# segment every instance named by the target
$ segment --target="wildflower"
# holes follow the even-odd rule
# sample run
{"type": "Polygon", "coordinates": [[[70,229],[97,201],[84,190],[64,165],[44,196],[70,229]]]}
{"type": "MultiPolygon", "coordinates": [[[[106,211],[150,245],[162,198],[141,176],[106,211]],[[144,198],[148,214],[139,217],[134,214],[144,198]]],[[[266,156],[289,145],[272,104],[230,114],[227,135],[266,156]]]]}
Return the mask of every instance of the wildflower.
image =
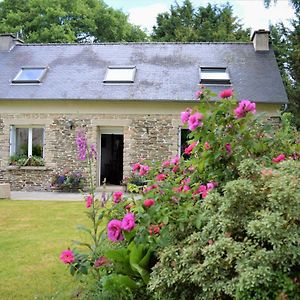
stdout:
{"type": "Polygon", "coordinates": [[[94,266],[96,268],[98,268],[104,265],[107,265],[109,261],[106,257],[103,256],[99,257],[96,261],[95,259],[94,266]]]}
{"type": "Polygon", "coordinates": [[[193,150],[197,145],[197,142],[194,142],[191,144],[186,148],[185,148],[184,152],[186,155],[190,155],[193,150]]]}
{"type": "Polygon", "coordinates": [[[123,193],[120,191],[116,192],[115,193],[114,191],[113,196],[114,203],[119,203],[122,199],[123,193]]]}
{"type": "Polygon", "coordinates": [[[87,145],[87,139],[85,135],[81,130],[80,132],[78,132],[76,139],[77,148],[78,152],[78,156],[80,160],[84,160],[86,159],[87,145]]]}
{"type": "Polygon", "coordinates": [[[209,150],[210,148],[210,144],[207,142],[204,143],[204,148],[205,150],[209,150]]]}
{"type": "Polygon", "coordinates": [[[86,208],[90,208],[93,202],[93,196],[92,195],[88,195],[86,199],[86,208]]]}
{"type": "Polygon", "coordinates": [[[139,175],[142,176],[146,175],[149,171],[150,169],[150,167],[146,165],[140,165],[140,168],[139,175]]]}
{"type": "Polygon", "coordinates": [[[285,155],[283,154],[281,154],[279,155],[271,160],[273,161],[271,162],[278,163],[282,161],[285,160],[285,155]]]}
{"type": "Polygon", "coordinates": [[[75,257],[73,252],[71,252],[73,251],[69,249],[67,250],[62,251],[61,256],[60,254],[60,259],[63,263],[67,264],[71,264],[75,261],[75,257]]]}
{"type": "Polygon", "coordinates": [[[93,143],[90,147],[89,155],[91,159],[93,159],[97,160],[97,156],[98,156],[96,149],[96,147],[93,143]]]}
{"type": "Polygon", "coordinates": [[[166,179],[167,175],[162,173],[160,175],[159,173],[156,177],[157,182],[158,181],[162,181],[166,179]]]}
{"type": "Polygon", "coordinates": [[[223,91],[219,93],[219,97],[225,99],[223,98],[228,98],[232,96],[233,96],[233,90],[231,89],[226,89],[228,90],[223,90],[223,91]]]}
{"type": "Polygon", "coordinates": [[[107,226],[108,235],[108,239],[109,239],[114,242],[116,241],[120,241],[124,239],[121,228],[122,226],[122,221],[114,219],[110,221],[107,226]]]}
{"type": "Polygon", "coordinates": [[[230,145],[228,142],[225,146],[226,151],[228,155],[231,155],[232,153],[231,143],[230,145]]]}
{"type": "Polygon", "coordinates": [[[199,90],[195,92],[195,95],[196,99],[200,99],[203,94],[203,91],[201,90],[199,90]]]}
{"type": "Polygon", "coordinates": [[[204,124],[200,121],[203,119],[203,115],[201,113],[197,112],[195,113],[189,117],[188,121],[189,129],[189,130],[193,131],[194,130],[198,127],[200,127],[204,124]]]}
{"type": "Polygon", "coordinates": [[[192,110],[189,108],[187,108],[186,111],[182,112],[181,113],[181,120],[183,124],[186,124],[188,121],[192,110]]]}
{"type": "Polygon", "coordinates": [[[247,100],[242,100],[239,104],[237,108],[234,111],[236,118],[241,118],[245,117],[248,112],[252,112],[250,113],[255,114],[256,112],[256,104],[247,100]]]}
{"type": "Polygon", "coordinates": [[[121,222],[121,228],[124,230],[129,232],[133,230],[135,226],[135,217],[133,213],[127,213],[124,217],[122,221],[121,222]]]}
{"type": "Polygon", "coordinates": [[[155,200],[153,199],[146,199],[144,202],[144,206],[147,207],[149,207],[155,204],[155,200]]]}

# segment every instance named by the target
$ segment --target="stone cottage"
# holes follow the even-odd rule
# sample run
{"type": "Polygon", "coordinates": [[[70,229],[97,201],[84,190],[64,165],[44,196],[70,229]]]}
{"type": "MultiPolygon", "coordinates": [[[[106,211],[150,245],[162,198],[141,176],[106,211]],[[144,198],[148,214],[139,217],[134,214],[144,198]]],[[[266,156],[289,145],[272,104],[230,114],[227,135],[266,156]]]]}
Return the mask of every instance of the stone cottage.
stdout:
{"type": "Polygon", "coordinates": [[[273,51],[269,43],[269,32],[262,30],[254,32],[250,43],[131,43],[75,44],[25,44],[10,34],[1,34],[0,42],[0,182],[9,182],[13,190],[41,191],[50,189],[51,176],[68,168],[72,170],[82,169],[82,162],[77,159],[75,138],[77,130],[85,130],[90,143],[97,145],[99,157],[94,170],[97,185],[100,186],[105,177],[108,184],[119,185],[123,178],[129,175],[132,163],[147,159],[164,159],[174,157],[180,150],[180,112],[195,102],[195,92],[201,83],[217,92],[229,88],[233,88],[238,98],[248,99],[257,103],[257,110],[266,112],[272,116],[278,115],[280,107],[288,101],[273,51]],[[43,160],[45,166],[15,166],[12,160],[21,154],[26,157],[34,156],[43,160]]]}

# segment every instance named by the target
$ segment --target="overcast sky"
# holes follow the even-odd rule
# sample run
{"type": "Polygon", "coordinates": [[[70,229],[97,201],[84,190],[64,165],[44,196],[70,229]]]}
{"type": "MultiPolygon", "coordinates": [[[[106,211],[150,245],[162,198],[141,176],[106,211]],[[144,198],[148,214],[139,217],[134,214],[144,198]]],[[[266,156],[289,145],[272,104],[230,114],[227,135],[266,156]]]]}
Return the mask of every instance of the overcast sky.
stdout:
{"type": "MultiPolygon", "coordinates": [[[[264,9],[263,0],[232,0],[228,1],[218,0],[192,0],[194,7],[205,6],[209,3],[220,5],[229,2],[233,7],[234,15],[238,17],[244,25],[244,27],[249,27],[253,30],[262,29],[267,29],[270,23],[274,24],[281,21],[288,25],[288,19],[293,18],[293,9],[289,4],[288,0],[278,0],[276,6],[272,6],[268,9],[264,9]]],[[[175,0],[104,0],[110,6],[120,9],[129,15],[130,22],[134,24],[139,25],[151,32],[153,26],[156,22],[156,18],[157,14],[169,10],[171,4],[175,4],[175,0]]],[[[178,3],[182,3],[184,0],[177,0],[178,3]]]]}

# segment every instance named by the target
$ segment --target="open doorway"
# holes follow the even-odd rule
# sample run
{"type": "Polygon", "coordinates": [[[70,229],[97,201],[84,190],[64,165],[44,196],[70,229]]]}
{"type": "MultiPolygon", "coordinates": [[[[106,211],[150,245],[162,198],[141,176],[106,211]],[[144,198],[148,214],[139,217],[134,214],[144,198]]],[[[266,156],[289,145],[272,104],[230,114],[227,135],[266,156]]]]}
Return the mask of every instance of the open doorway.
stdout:
{"type": "Polygon", "coordinates": [[[102,185],[105,178],[106,180],[106,184],[115,185],[120,185],[122,181],[123,177],[123,149],[124,143],[123,134],[101,133],[101,149],[100,158],[101,156],[100,177],[101,183],[102,185]]]}

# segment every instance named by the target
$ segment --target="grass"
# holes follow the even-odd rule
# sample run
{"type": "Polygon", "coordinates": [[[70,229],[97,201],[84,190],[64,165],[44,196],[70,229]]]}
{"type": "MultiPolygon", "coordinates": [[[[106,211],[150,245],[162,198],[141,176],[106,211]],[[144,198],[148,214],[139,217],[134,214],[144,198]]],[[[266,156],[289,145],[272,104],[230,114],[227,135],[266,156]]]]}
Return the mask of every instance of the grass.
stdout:
{"type": "Polygon", "coordinates": [[[83,202],[63,202],[41,201],[18,201],[0,200],[0,258],[0,299],[4,300],[15,299],[66,299],[75,298],[72,295],[78,286],[78,282],[69,274],[67,266],[60,262],[59,257],[61,251],[66,249],[72,245],[72,240],[84,239],[83,234],[76,230],[76,224],[87,224],[87,219],[84,213],[85,209],[83,202]]]}

